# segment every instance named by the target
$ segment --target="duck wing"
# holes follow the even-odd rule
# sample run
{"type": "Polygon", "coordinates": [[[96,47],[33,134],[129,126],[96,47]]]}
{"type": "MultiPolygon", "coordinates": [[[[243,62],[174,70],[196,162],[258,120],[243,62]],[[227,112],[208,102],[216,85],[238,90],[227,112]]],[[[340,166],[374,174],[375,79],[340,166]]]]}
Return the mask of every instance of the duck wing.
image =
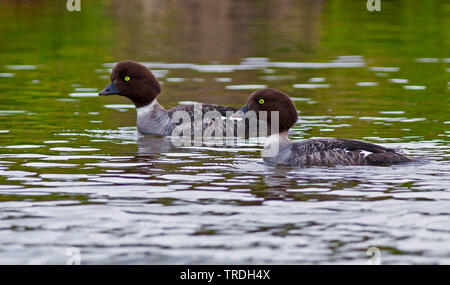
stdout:
{"type": "Polygon", "coordinates": [[[238,109],[232,107],[220,105],[210,104],[203,104],[202,108],[203,113],[205,113],[209,111],[218,111],[223,116],[225,116],[230,115],[226,113],[228,112],[236,112],[238,109]]]}
{"type": "MultiPolygon", "coordinates": [[[[195,105],[189,105],[177,106],[167,110],[171,119],[177,112],[185,112],[185,115],[177,123],[173,123],[173,128],[178,126],[182,128],[189,128],[193,137],[195,130],[202,130],[202,134],[206,137],[215,135],[215,129],[221,128],[222,132],[222,137],[228,134],[232,134],[237,137],[239,133],[238,128],[238,124],[233,121],[227,122],[226,118],[227,118],[238,110],[231,107],[212,104],[201,104],[201,109],[195,105]],[[211,111],[220,113],[221,118],[216,115],[209,117],[204,115],[211,111]],[[185,118],[187,113],[188,118],[185,118]],[[187,119],[191,120],[187,121],[187,119]]],[[[249,132],[247,123],[244,123],[243,135],[247,137],[249,132]]]]}
{"type": "Polygon", "coordinates": [[[291,163],[294,165],[317,166],[324,165],[324,166],[335,165],[375,165],[400,163],[413,161],[414,160],[397,152],[396,150],[378,145],[357,140],[341,139],[311,139],[302,142],[294,143],[292,147],[292,159],[291,163]]]}
{"type": "MultiPolygon", "coordinates": [[[[213,104],[201,104],[202,108],[202,115],[210,111],[217,111],[223,116],[227,116],[227,112],[236,112],[237,110],[238,109],[232,107],[213,104]]],[[[190,116],[192,122],[194,119],[194,113],[196,109],[193,107],[196,105],[192,104],[194,105],[182,105],[174,107],[168,110],[169,113],[171,117],[174,113],[178,111],[182,111],[187,112],[190,116]]]]}
{"type": "Polygon", "coordinates": [[[300,142],[298,146],[302,148],[302,151],[310,152],[317,151],[324,151],[335,150],[340,149],[349,151],[360,150],[375,153],[391,152],[395,152],[395,150],[378,145],[357,140],[343,139],[312,139],[300,142]]]}

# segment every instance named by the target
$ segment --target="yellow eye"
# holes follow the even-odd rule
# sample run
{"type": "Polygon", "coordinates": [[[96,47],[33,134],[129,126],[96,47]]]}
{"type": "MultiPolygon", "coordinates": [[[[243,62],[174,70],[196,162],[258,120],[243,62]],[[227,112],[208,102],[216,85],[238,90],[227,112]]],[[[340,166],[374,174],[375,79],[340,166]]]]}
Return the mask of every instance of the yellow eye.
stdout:
{"type": "Polygon", "coordinates": [[[259,99],[259,104],[263,104],[264,103],[264,99],[259,99]]]}
{"type": "Polygon", "coordinates": [[[124,80],[128,82],[129,80],[130,82],[130,77],[129,76],[125,76],[124,79],[124,80]]]}

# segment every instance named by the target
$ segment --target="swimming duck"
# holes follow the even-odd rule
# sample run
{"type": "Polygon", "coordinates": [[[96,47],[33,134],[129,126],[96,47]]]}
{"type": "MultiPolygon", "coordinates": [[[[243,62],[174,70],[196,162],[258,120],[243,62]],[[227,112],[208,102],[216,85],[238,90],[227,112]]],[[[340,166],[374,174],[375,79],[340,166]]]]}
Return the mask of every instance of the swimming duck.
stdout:
{"type": "Polygon", "coordinates": [[[256,91],[251,94],[246,105],[232,116],[237,117],[241,117],[246,113],[250,111],[254,111],[258,117],[259,111],[267,111],[267,128],[271,130],[271,121],[278,122],[278,131],[272,131],[266,142],[263,152],[264,161],[270,163],[281,165],[300,166],[323,166],[346,165],[375,165],[394,164],[414,161],[414,159],[408,157],[392,149],[377,145],[357,140],[343,139],[310,139],[298,142],[291,141],[288,137],[288,130],[296,124],[298,117],[298,113],[290,97],[281,91],[274,89],[266,89],[256,91]],[[278,111],[278,120],[272,111],[278,111]]]}
{"type": "MultiPolygon", "coordinates": [[[[116,64],[112,70],[111,75],[111,83],[98,94],[101,95],[119,95],[129,98],[134,104],[137,111],[137,127],[139,132],[143,134],[150,134],[167,136],[172,134],[175,127],[183,123],[182,120],[176,122],[172,122],[172,116],[178,111],[185,111],[190,117],[190,122],[194,123],[195,105],[189,105],[177,106],[167,110],[157,102],[157,97],[161,92],[161,87],[158,81],[151,71],[145,66],[135,61],[127,60],[116,64]]],[[[228,116],[238,110],[231,107],[212,104],[201,104],[201,116],[210,111],[215,111],[219,112],[221,116],[228,116]]],[[[200,120],[201,126],[203,130],[214,123],[212,120],[200,120]]],[[[195,127],[189,124],[189,128],[193,135],[195,127]]]]}

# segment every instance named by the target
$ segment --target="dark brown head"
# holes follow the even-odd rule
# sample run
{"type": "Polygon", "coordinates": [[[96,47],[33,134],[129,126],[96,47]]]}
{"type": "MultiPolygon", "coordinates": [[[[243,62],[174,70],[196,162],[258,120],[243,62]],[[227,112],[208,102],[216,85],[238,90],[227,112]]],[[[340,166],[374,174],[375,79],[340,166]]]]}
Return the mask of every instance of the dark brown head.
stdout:
{"type": "Polygon", "coordinates": [[[157,96],[162,91],[159,83],[151,71],[143,65],[137,62],[128,60],[117,63],[114,67],[111,73],[111,83],[98,94],[101,95],[112,95],[114,94],[124,96],[130,99],[134,103],[137,108],[145,106],[151,103],[157,96]]]}
{"type": "Polygon", "coordinates": [[[272,118],[271,111],[279,111],[279,133],[285,132],[289,130],[290,128],[296,124],[298,118],[298,114],[294,104],[288,95],[281,91],[274,89],[264,89],[253,92],[249,97],[247,103],[239,112],[245,113],[249,111],[254,111],[258,119],[263,119],[263,117],[260,118],[260,111],[267,111],[267,123],[268,129],[270,132],[272,118]]]}

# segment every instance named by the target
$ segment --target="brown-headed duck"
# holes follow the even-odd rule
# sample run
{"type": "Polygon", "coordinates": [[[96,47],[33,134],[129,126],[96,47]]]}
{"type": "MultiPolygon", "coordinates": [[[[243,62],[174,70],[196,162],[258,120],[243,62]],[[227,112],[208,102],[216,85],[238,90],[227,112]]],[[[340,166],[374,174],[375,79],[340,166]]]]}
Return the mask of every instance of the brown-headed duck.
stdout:
{"type": "Polygon", "coordinates": [[[394,164],[415,161],[415,160],[397,152],[396,150],[365,142],[356,140],[344,139],[310,139],[298,142],[291,141],[288,137],[288,130],[295,125],[298,119],[298,114],[294,104],[288,95],[276,89],[266,89],[256,91],[251,94],[246,105],[238,112],[233,116],[238,117],[249,111],[254,111],[258,117],[259,111],[266,111],[267,116],[266,121],[268,124],[267,128],[271,129],[271,121],[278,121],[278,131],[271,133],[266,142],[263,152],[264,161],[270,163],[281,165],[300,166],[306,166],[363,165],[379,165],[394,164]]]}
{"type": "MultiPolygon", "coordinates": [[[[194,123],[194,113],[196,112],[195,105],[187,105],[177,106],[167,110],[157,102],[156,97],[161,93],[161,87],[158,81],[151,71],[145,66],[135,61],[127,60],[116,64],[112,70],[111,75],[111,83],[98,94],[101,95],[120,95],[129,98],[135,105],[137,112],[137,127],[139,132],[143,134],[150,134],[166,136],[171,135],[174,128],[183,123],[183,120],[172,120],[173,115],[178,111],[184,111],[190,118],[193,125],[194,123]]],[[[201,116],[211,111],[216,111],[220,115],[225,117],[234,113],[237,109],[231,107],[212,104],[201,104],[201,116]]],[[[212,125],[211,120],[200,121],[203,131],[207,126],[212,125]]],[[[189,127],[193,135],[194,130],[189,123],[189,127]]],[[[234,126],[234,131],[238,128],[234,126]]]]}

